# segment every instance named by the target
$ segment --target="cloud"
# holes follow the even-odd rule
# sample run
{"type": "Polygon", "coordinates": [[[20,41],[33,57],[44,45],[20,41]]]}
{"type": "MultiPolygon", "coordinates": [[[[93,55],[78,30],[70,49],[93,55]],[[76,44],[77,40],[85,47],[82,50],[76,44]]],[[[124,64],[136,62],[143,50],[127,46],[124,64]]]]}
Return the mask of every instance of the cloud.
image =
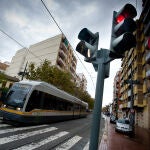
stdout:
{"type": "Polygon", "coordinates": [[[18,25],[20,29],[21,28],[24,28],[26,25],[27,27],[27,25],[29,22],[27,18],[15,13],[15,12],[8,11],[10,12],[6,12],[4,15],[5,18],[8,23],[18,25]]]}

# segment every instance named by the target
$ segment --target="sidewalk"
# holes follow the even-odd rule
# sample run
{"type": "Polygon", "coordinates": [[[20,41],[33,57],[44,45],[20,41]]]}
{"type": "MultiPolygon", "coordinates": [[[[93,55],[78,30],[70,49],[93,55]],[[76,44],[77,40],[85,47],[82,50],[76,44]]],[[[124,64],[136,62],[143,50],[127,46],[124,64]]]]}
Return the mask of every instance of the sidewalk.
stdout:
{"type": "Polygon", "coordinates": [[[106,119],[105,126],[105,130],[99,146],[99,150],[150,150],[150,131],[139,127],[136,127],[135,132],[136,133],[135,138],[130,138],[127,136],[120,133],[116,133],[115,130],[115,125],[109,123],[109,119],[107,117],[106,119]]]}

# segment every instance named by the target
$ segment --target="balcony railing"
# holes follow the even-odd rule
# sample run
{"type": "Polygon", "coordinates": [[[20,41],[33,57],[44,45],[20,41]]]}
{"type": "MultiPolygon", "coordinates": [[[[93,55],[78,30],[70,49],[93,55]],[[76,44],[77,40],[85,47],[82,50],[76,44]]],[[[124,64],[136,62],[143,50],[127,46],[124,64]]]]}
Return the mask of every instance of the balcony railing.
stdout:
{"type": "Polygon", "coordinates": [[[61,67],[65,66],[65,64],[63,60],[61,60],[63,59],[59,57],[57,61],[58,63],[61,67]]]}
{"type": "Polygon", "coordinates": [[[66,60],[67,56],[62,49],[61,51],[60,49],[59,54],[64,60],[65,58],[66,60]]]}
{"type": "Polygon", "coordinates": [[[143,79],[144,78],[146,77],[146,73],[145,68],[142,72],[143,79]]]}

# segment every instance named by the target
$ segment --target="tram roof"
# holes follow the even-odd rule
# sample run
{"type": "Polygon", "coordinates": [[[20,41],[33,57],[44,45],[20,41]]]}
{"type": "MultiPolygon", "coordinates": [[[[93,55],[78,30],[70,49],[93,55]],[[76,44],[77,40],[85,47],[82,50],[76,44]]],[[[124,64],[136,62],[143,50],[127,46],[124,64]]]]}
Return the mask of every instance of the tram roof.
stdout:
{"type": "Polygon", "coordinates": [[[83,105],[88,106],[88,103],[85,102],[81,100],[76,97],[71,95],[68,93],[64,91],[59,89],[53,85],[42,81],[37,81],[27,80],[23,80],[18,83],[26,84],[34,86],[38,86],[39,85],[51,88],[51,89],[55,90],[60,93],[63,94],[68,97],[71,96],[73,100],[73,101],[77,102],[81,102],[83,105]]]}

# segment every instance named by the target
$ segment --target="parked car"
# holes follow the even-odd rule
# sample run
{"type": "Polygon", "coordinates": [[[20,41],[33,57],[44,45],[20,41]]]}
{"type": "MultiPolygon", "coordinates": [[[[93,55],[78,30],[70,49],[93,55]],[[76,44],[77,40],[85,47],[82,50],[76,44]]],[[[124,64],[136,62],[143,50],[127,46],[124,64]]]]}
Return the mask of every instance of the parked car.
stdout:
{"type": "Polygon", "coordinates": [[[116,123],[116,117],[114,115],[110,115],[110,123],[116,123]]]}
{"type": "Polygon", "coordinates": [[[115,131],[117,132],[121,132],[127,134],[127,135],[131,135],[132,133],[132,129],[130,125],[130,123],[128,119],[118,119],[116,122],[115,131]]]}

